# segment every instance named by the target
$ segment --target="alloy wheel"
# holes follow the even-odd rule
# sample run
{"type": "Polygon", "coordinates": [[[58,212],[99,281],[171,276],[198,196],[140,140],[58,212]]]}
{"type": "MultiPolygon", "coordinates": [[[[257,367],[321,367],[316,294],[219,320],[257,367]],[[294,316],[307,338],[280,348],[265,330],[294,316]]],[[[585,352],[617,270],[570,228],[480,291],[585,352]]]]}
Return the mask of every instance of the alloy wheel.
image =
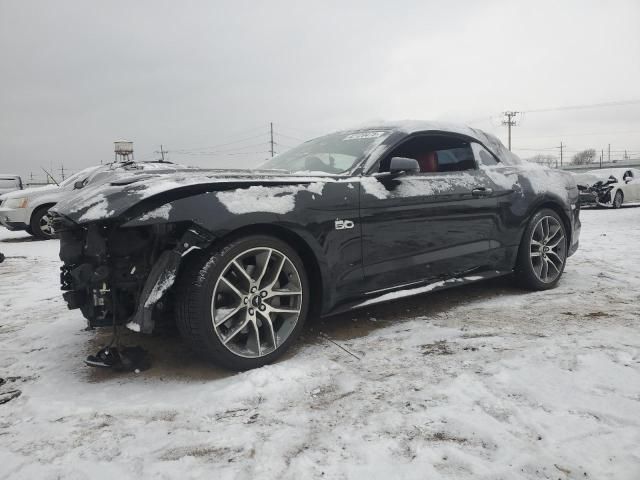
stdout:
{"type": "Polygon", "coordinates": [[[224,346],[235,355],[248,358],[258,358],[269,354],[278,348],[291,334],[299,320],[302,304],[302,283],[298,272],[293,262],[284,253],[272,248],[260,247],[246,250],[228,262],[215,284],[211,304],[211,316],[216,334],[224,346]]]}
{"type": "Polygon", "coordinates": [[[55,233],[51,216],[46,213],[39,219],[39,226],[40,230],[44,236],[49,237],[54,237],[55,233]]]}
{"type": "Polygon", "coordinates": [[[530,244],[530,258],[534,273],[539,280],[545,283],[550,283],[556,280],[561,273],[566,259],[566,241],[564,228],[559,220],[551,216],[545,216],[540,219],[532,230],[530,244]]]}

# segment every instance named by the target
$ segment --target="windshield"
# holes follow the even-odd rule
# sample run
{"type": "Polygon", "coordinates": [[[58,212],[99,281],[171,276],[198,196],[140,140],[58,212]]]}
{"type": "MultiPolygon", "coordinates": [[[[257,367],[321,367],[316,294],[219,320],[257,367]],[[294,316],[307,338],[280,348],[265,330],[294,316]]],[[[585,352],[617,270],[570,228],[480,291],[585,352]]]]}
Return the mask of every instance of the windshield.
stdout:
{"type": "Polygon", "coordinates": [[[351,170],[358,162],[362,160],[371,149],[382,142],[390,133],[390,131],[378,130],[342,132],[332,134],[308,141],[259,165],[259,169],[279,169],[294,173],[307,174],[340,174],[351,170]]]}

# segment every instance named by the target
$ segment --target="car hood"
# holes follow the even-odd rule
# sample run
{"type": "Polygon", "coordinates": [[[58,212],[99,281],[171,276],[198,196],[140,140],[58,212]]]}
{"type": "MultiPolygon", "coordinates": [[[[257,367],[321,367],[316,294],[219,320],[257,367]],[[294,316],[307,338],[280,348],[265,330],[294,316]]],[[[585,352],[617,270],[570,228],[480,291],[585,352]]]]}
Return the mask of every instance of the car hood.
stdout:
{"type": "Polygon", "coordinates": [[[604,180],[596,175],[585,173],[580,174],[574,174],[574,177],[578,185],[586,187],[591,187],[599,181],[604,180]]]}
{"type": "Polygon", "coordinates": [[[53,190],[58,190],[60,187],[57,185],[51,184],[38,187],[34,187],[20,190],[11,191],[11,192],[0,195],[0,200],[4,200],[14,198],[19,198],[41,194],[46,193],[53,190]]]}
{"type": "Polygon", "coordinates": [[[336,181],[338,177],[330,175],[324,176],[317,175],[311,176],[290,174],[279,171],[263,170],[216,170],[192,169],[187,171],[178,171],[174,173],[159,174],[141,173],[121,176],[107,183],[96,185],[88,185],[76,194],[66,198],[53,207],[52,211],[80,224],[117,218],[121,216],[129,209],[143,202],[148,203],[150,209],[176,199],[193,194],[247,187],[255,185],[294,185],[336,181]]]}

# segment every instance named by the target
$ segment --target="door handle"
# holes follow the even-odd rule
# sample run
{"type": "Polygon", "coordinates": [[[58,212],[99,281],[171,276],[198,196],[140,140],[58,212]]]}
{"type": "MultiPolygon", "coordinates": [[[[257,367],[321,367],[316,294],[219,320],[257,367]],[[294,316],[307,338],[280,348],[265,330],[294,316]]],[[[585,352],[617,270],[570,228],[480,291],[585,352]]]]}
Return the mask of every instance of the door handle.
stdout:
{"type": "Polygon", "coordinates": [[[491,188],[479,187],[478,188],[474,188],[472,191],[472,195],[475,197],[482,197],[489,196],[493,194],[493,190],[491,188]]]}

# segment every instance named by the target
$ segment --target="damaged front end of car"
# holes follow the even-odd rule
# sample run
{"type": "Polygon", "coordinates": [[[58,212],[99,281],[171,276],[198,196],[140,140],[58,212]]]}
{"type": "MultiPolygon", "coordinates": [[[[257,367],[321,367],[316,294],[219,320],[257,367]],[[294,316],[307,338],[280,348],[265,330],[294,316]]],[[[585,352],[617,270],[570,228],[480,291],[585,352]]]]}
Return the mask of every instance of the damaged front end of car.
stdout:
{"type": "Polygon", "coordinates": [[[605,181],[598,181],[592,185],[578,184],[578,188],[580,197],[580,204],[583,206],[594,206],[598,205],[605,206],[609,206],[613,203],[612,192],[614,188],[614,184],[618,182],[615,178],[611,178],[605,181]]]}
{"type": "Polygon", "coordinates": [[[61,269],[61,288],[69,309],[80,309],[91,327],[98,327],[126,325],[129,329],[144,333],[151,333],[158,322],[162,322],[172,307],[171,295],[167,294],[174,282],[183,258],[195,249],[206,248],[212,241],[212,235],[196,226],[182,223],[166,223],[124,228],[117,224],[106,222],[97,222],[80,225],[58,214],[54,221],[54,228],[61,238],[60,258],[64,263],[61,269]]]}

